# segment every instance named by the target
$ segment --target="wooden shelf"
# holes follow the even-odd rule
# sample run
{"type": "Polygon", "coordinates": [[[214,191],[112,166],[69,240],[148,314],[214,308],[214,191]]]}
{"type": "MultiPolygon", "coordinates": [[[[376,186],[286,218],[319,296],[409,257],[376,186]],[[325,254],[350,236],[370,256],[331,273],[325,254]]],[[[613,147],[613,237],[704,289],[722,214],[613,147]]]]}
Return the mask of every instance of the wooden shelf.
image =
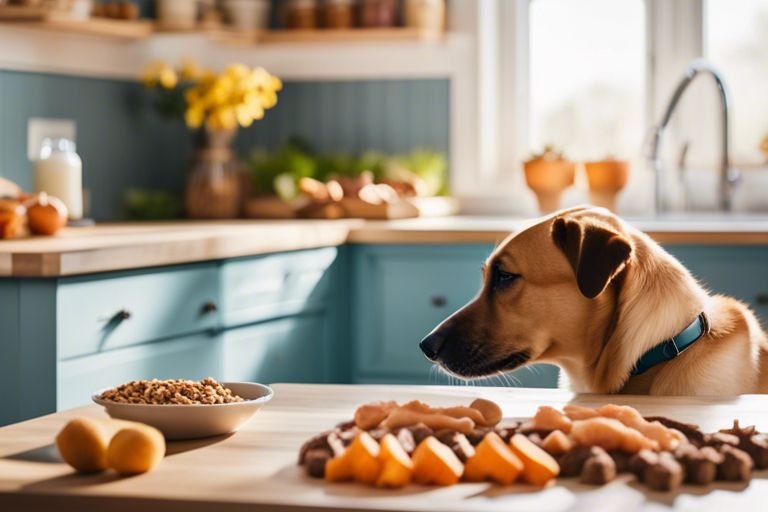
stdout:
{"type": "Polygon", "coordinates": [[[146,20],[138,20],[132,21],[103,18],[92,18],[85,20],[77,20],[55,17],[51,17],[42,21],[26,24],[32,28],[49,31],[57,31],[119,39],[136,40],[148,38],[152,35],[154,26],[153,22],[146,20]]]}
{"type": "Polygon", "coordinates": [[[0,5],[0,21],[19,21],[24,20],[28,21],[37,20],[43,20],[49,12],[49,9],[42,7],[33,7],[10,5],[0,5]]]}

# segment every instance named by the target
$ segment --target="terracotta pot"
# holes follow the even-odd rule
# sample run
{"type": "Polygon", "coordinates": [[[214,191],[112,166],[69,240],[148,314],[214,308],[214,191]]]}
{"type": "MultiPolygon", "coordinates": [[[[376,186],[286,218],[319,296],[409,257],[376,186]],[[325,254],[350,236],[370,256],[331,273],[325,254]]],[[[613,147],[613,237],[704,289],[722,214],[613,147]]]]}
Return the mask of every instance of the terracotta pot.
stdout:
{"type": "Polygon", "coordinates": [[[584,164],[588,180],[590,192],[590,200],[592,204],[610,209],[615,212],[616,210],[616,201],[618,194],[626,185],[629,173],[629,162],[624,160],[604,160],[600,161],[588,162],[584,164]]]}
{"type": "Polygon", "coordinates": [[[236,131],[207,131],[205,146],[198,151],[195,161],[188,175],[185,190],[185,209],[188,217],[202,219],[220,219],[235,218],[239,216],[241,209],[243,181],[243,176],[239,164],[230,147],[236,131]]]}
{"type": "Polygon", "coordinates": [[[545,213],[557,210],[560,205],[560,199],[563,191],[574,183],[575,173],[575,164],[569,160],[540,157],[524,162],[524,170],[527,184],[537,196],[540,212],[545,213]]]}

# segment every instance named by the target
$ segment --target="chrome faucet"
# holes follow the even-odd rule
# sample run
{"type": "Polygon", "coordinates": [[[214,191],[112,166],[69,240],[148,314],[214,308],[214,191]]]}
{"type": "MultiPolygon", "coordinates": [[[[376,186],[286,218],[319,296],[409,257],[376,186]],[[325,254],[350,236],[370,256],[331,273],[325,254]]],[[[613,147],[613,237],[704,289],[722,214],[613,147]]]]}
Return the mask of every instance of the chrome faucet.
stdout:
{"type": "Polygon", "coordinates": [[[695,77],[702,73],[708,74],[712,76],[717,86],[721,105],[721,149],[719,206],[722,211],[729,211],[732,207],[732,197],[734,189],[739,180],[739,172],[731,168],[729,141],[730,134],[729,121],[729,95],[723,76],[704,59],[696,59],[690,63],[683,77],[676,88],[668,104],[660,123],[654,129],[649,160],[655,174],[655,203],[656,213],[662,213],[666,207],[667,199],[663,179],[664,171],[661,154],[662,139],[666,128],[684,92],[695,77]]]}

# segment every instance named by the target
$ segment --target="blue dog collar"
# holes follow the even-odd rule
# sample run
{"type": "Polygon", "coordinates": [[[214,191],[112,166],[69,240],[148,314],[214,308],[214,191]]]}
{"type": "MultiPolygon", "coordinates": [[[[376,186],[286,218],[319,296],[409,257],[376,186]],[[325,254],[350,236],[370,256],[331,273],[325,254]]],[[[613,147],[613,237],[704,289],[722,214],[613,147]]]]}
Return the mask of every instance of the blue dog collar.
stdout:
{"type": "Polygon", "coordinates": [[[704,313],[700,313],[684,330],[671,338],[662,342],[646,352],[637,362],[630,376],[636,376],[645,372],[656,365],[675,358],[694,343],[700,339],[708,330],[707,320],[704,313]]]}

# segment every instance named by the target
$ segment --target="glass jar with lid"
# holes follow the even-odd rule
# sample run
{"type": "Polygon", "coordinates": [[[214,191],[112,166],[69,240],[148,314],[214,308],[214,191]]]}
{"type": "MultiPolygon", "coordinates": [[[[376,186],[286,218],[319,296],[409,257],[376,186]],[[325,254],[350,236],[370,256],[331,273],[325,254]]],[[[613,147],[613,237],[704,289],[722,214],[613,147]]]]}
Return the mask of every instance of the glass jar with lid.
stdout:
{"type": "Polygon", "coordinates": [[[82,182],[82,161],[76,151],[75,142],[66,138],[47,138],[43,140],[39,158],[34,163],[34,188],[36,192],[44,192],[63,201],[67,207],[70,220],[78,220],[82,218],[83,212],[82,182]]]}

